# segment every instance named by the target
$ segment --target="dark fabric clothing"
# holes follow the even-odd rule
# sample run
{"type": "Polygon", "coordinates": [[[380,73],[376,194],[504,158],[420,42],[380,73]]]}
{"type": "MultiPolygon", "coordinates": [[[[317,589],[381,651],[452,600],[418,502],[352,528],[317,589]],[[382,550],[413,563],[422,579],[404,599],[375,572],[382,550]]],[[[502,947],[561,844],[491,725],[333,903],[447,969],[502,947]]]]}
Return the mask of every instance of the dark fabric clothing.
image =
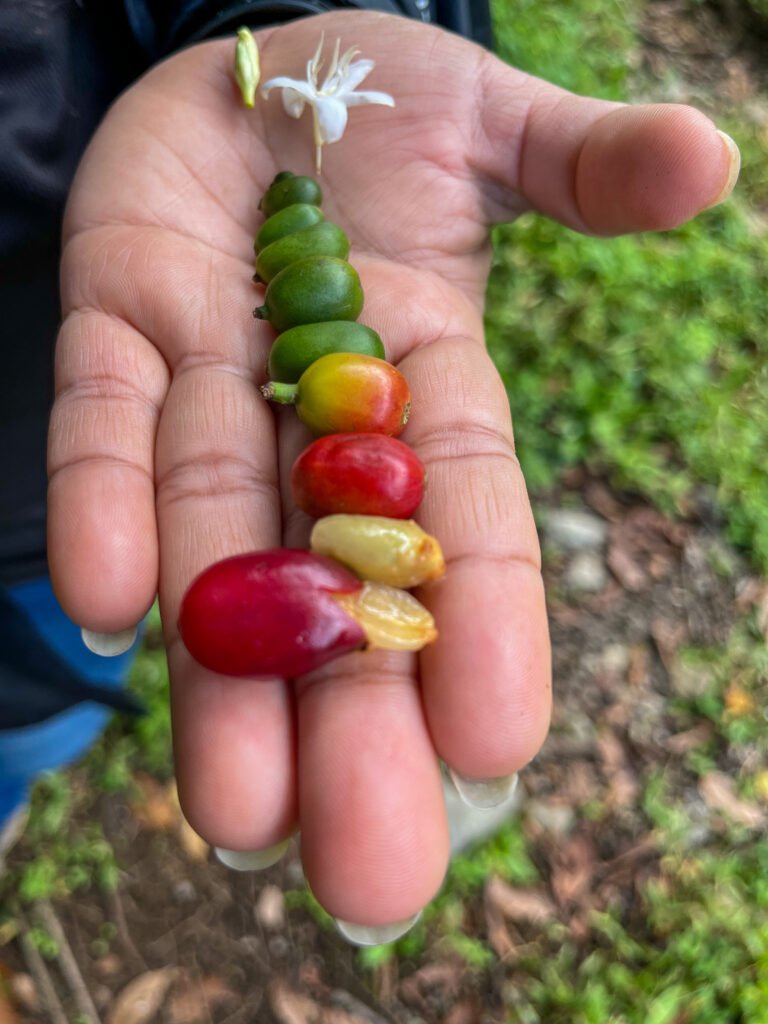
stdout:
{"type": "Polygon", "coordinates": [[[125,7],[135,38],[151,59],[157,59],[187,43],[234,31],[242,24],[260,27],[339,8],[358,8],[378,10],[436,23],[486,46],[491,46],[490,14],[486,0],[232,0],[228,3],[210,0],[125,0],[125,7]]]}
{"type": "MultiPolygon", "coordinates": [[[[62,214],[75,169],[101,118],[117,95],[158,59],[196,40],[233,31],[241,24],[266,25],[342,7],[374,8],[438,23],[487,45],[491,42],[487,0],[163,0],[1,0],[0,5],[0,350],[4,364],[0,379],[0,586],[41,577],[46,573],[45,526],[47,420],[53,396],[53,350],[59,322],[58,273],[62,214]]],[[[84,698],[74,679],[51,661],[43,645],[11,643],[12,635],[0,632],[0,727],[30,723],[84,698]]],[[[0,627],[13,631],[19,625],[0,602],[0,627]]]]}
{"type": "Polygon", "coordinates": [[[86,681],[48,644],[43,641],[30,618],[0,589],[0,650],[3,654],[3,661],[0,665],[0,727],[5,728],[20,728],[48,718],[81,701],[92,700],[125,712],[137,712],[141,707],[130,695],[106,682],[102,684],[90,679],[86,681]]]}
{"type": "Polygon", "coordinates": [[[46,431],[53,390],[53,351],[59,320],[58,274],[61,221],[67,193],[79,159],[111,100],[146,66],[146,59],[128,33],[126,16],[106,18],[103,8],[121,5],[104,3],[98,16],[74,0],[3,0],[0,7],[0,344],[3,366],[0,376],[0,584],[45,574],[46,431]]]}

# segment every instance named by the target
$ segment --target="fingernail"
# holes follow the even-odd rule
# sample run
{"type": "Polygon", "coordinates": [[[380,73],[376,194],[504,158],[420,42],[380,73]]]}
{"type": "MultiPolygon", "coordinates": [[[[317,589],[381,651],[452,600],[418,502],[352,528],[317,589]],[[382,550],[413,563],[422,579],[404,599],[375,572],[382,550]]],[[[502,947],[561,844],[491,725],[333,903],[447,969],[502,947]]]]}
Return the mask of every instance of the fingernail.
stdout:
{"type": "Polygon", "coordinates": [[[214,851],[217,858],[221,863],[232,870],[239,871],[257,871],[266,869],[277,863],[284,855],[290,843],[290,838],[273,846],[257,851],[234,851],[216,847],[214,851]]]}
{"type": "Polygon", "coordinates": [[[386,925],[376,926],[371,926],[356,924],[339,919],[335,919],[336,926],[341,935],[350,943],[357,946],[372,946],[388,944],[397,940],[409,931],[419,919],[421,911],[406,920],[386,925]]]}
{"type": "Polygon", "coordinates": [[[82,628],[81,635],[84,644],[92,653],[105,657],[112,657],[120,655],[128,651],[135,641],[137,634],[137,627],[136,626],[113,633],[102,633],[82,628]]]}
{"type": "Polygon", "coordinates": [[[449,768],[449,775],[459,795],[466,804],[474,808],[490,809],[501,804],[514,793],[518,780],[518,773],[500,777],[483,779],[465,777],[449,768]]]}
{"type": "Polygon", "coordinates": [[[741,157],[739,148],[735,141],[728,135],[718,129],[718,134],[722,140],[728,151],[729,159],[729,169],[727,178],[723,187],[715,200],[707,207],[708,209],[718,205],[726,200],[732,193],[739,175],[741,164],[741,157]]]}

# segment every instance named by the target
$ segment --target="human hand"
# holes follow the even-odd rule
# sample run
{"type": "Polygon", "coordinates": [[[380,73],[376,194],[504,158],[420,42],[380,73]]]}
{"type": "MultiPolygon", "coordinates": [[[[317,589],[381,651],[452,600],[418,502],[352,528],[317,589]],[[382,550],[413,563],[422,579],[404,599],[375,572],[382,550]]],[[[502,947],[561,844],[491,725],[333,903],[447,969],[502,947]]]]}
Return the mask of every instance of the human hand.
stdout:
{"type": "Polygon", "coordinates": [[[398,106],[353,111],[345,139],[324,152],[324,213],[347,232],[366,295],[361,321],[375,328],[412,388],[413,413],[403,438],[428,466],[429,486],[417,518],[441,542],[449,564],[446,578],[419,595],[436,617],[441,639],[417,657],[383,652],[350,654],[292,685],[217,677],[192,661],[175,631],[179,602],[191,579],[214,561],[246,550],[307,543],[308,519],[293,509],[287,485],[291,465],[308,438],[290,409],[274,414],[258,393],[273,332],[249,314],[260,299],[250,280],[258,200],[278,170],[313,173],[310,124],[287,119],[277,96],[245,112],[232,82],[233,40],[210,42],[181,53],[155,68],[117,103],[96,135],[77,176],[66,217],[62,289],[65,318],[57,349],[57,398],[51,421],[49,553],[55,588],[69,617],[93,631],[114,632],[139,621],[159,590],[172,682],[175,756],[181,804],[193,827],[214,845],[232,850],[262,850],[301,829],[303,863],[312,889],[332,915],[360,924],[381,925],[409,918],[434,896],[447,866],[448,842],[437,757],[471,780],[508,776],[534,757],[547,731],[551,698],[548,638],[536,533],[514,448],[507,395],[483,345],[482,307],[490,257],[489,226],[533,207],[579,230],[600,234],[672,227],[717,201],[732,183],[729,149],[706,116],[682,106],[629,107],[577,97],[514,70],[474,45],[441,30],[386,15],[347,11],[304,20],[259,33],[263,77],[301,75],[322,31],[378,62],[369,88],[391,92],[398,106]]]}

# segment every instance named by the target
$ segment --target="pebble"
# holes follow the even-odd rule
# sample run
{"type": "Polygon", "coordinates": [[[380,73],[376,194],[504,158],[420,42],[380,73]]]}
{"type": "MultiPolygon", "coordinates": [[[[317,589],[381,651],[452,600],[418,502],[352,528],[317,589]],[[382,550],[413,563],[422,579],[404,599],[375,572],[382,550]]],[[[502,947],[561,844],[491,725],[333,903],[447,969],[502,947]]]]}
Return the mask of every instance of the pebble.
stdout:
{"type": "Polygon", "coordinates": [[[286,937],[282,935],[275,935],[268,940],[268,949],[271,956],[277,959],[284,959],[291,951],[290,943],[286,937]]]}
{"type": "Polygon", "coordinates": [[[543,522],[546,540],[556,546],[569,551],[579,551],[600,549],[605,543],[607,534],[607,524],[603,519],[587,511],[572,509],[554,509],[547,512],[543,522]]]}
{"type": "Polygon", "coordinates": [[[602,590],[608,582],[608,573],[602,557],[596,550],[584,550],[576,553],[568,563],[563,576],[563,583],[569,591],[581,593],[596,593],[602,590]]]}
{"type": "Polygon", "coordinates": [[[618,643],[612,643],[603,648],[598,657],[596,667],[604,673],[613,677],[625,678],[630,666],[631,658],[630,648],[626,644],[618,643]]]}
{"type": "Polygon", "coordinates": [[[525,810],[527,816],[537,823],[545,831],[553,836],[560,837],[567,835],[573,827],[576,818],[575,809],[570,805],[535,799],[527,802],[525,810]]]}
{"type": "Polygon", "coordinates": [[[642,748],[655,746],[662,747],[669,736],[669,732],[666,722],[666,716],[668,709],[666,700],[661,694],[648,692],[639,699],[633,702],[631,715],[627,727],[627,734],[632,743],[642,748]]]}
{"type": "Polygon", "coordinates": [[[9,986],[15,1001],[24,1009],[32,1013],[37,1013],[40,1008],[35,983],[33,979],[29,974],[22,973],[11,974],[9,986]]]}
{"type": "Polygon", "coordinates": [[[286,884],[288,888],[299,888],[305,883],[305,879],[302,862],[299,855],[295,854],[286,864],[285,869],[286,884]]]}
{"type": "Polygon", "coordinates": [[[563,708],[563,717],[557,728],[552,730],[544,744],[543,751],[546,757],[570,757],[589,756],[593,753],[597,739],[595,725],[587,714],[575,707],[563,708]]]}
{"type": "Polygon", "coordinates": [[[184,879],[174,884],[172,891],[173,900],[178,904],[188,904],[194,902],[197,898],[197,893],[195,888],[191,881],[184,879]]]}
{"type": "Polygon", "coordinates": [[[262,889],[255,904],[254,913],[258,921],[266,928],[270,930],[279,930],[284,926],[285,920],[283,891],[277,886],[272,884],[267,884],[262,889]]]}

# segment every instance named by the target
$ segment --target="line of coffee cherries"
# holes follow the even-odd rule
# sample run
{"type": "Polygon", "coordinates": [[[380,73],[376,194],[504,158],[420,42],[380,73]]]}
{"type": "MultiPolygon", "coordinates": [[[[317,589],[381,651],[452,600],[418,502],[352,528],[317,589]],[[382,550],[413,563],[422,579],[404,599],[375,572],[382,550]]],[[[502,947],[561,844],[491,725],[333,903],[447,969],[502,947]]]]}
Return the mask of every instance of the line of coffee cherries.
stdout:
{"type": "Polygon", "coordinates": [[[291,405],[316,438],[299,456],[291,471],[291,489],[296,505],[315,519],[308,550],[281,548],[235,556],[212,565],[193,581],[182,600],[178,627],[186,647],[198,662],[220,674],[258,678],[302,675],[351,650],[374,647],[415,651],[438,638],[433,618],[407,589],[440,578],[446,569],[440,545],[410,518],[423,498],[425,469],[413,450],[397,439],[408,421],[411,398],[406,378],[386,358],[380,335],[357,321],[363,307],[363,292],[358,274],[348,261],[350,242],[340,227],[324,219],[320,186],[314,179],[284,171],[277,175],[259,203],[265,220],[255,239],[256,281],[266,285],[264,300],[253,316],[269,321],[278,334],[268,359],[269,382],[260,389],[266,399],[291,405]]]}

